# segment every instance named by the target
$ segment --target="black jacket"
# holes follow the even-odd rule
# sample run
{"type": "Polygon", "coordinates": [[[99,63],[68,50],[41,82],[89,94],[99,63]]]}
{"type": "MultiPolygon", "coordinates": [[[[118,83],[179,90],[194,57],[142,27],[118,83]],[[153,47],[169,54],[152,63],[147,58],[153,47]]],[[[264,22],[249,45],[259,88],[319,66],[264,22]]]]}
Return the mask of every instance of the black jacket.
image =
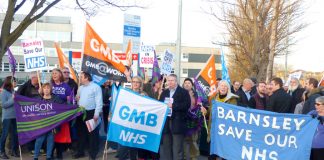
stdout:
{"type": "Polygon", "coordinates": [[[23,84],[23,85],[19,87],[17,92],[16,92],[17,94],[31,98],[39,98],[40,96],[38,90],[39,88],[34,86],[31,84],[31,80],[28,80],[28,81],[23,84]]]}
{"type": "MultiPolygon", "coordinates": [[[[239,97],[238,102],[238,106],[248,107],[249,103],[249,100],[246,95],[242,88],[242,86],[236,93],[236,95],[240,96],[239,97]]],[[[252,95],[251,96],[252,98],[252,95]]]]}
{"type": "Polygon", "coordinates": [[[282,88],[279,89],[273,92],[269,99],[269,103],[267,105],[267,110],[279,113],[290,113],[291,103],[291,96],[285,92],[286,91],[282,88]]]}
{"type": "MultiPolygon", "coordinates": [[[[190,108],[191,102],[190,96],[187,90],[184,89],[179,86],[178,86],[173,96],[172,95],[173,100],[172,109],[172,116],[167,118],[166,122],[164,126],[163,133],[180,134],[184,134],[186,130],[186,121],[188,109],[190,108]]],[[[170,97],[170,90],[168,89],[163,91],[160,97],[159,101],[164,102],[165,98],[170,97]]]]}
{"type": "Polygon", "coordinates": [[[296,90],[291,93],[289,90],[288,94],[292,96],[292,100],[291,105],[290,113],[294,113],[295,108],[298,103],[302,102],[302,96],[305,90],[306,89],[302,88],[298,87],[296,90]]]}
{"type": "Polygon", "coordinates": [[[69,78],[69,81],[67,83],[69,87],[73,90],[75,95],[77,94],[78,88],[78,84],[71,78],[69,78]]]}
{"type": "Polygon", "coordinates": [[[315,100],[316,98],[321,96],[324,95],[321,90],[321,88],[316,88],[312,90],[307,94],[308,99],[305,102],[303,107],[302,114],[308,114],[310,111],[315,110],[315,100]]]}

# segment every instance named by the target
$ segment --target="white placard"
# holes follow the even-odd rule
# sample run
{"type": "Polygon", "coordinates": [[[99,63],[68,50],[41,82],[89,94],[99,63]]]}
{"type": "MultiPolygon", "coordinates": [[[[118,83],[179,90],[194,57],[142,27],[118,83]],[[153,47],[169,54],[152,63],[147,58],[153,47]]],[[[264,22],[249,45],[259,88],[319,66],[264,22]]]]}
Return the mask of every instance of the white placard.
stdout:
{"type": "Polygon", "coordinates": [[[23,49],[25,66],[25,71],[28,72],[36,71],[41,70],[46,70],[47,68],[46,57],[44,53],[44,47],[43,42],[41,39],[37,38],[35,39],[29,39],[23,40],[21,41],[21,45],[23,49]]]}
{"type": "Polygon", "coordinates": [[[164,74],[168,75],[171,74],[172,68],[173,67],[172,64],[174,56],[173,53],[172,53],[167,50],[166,50],[163,57],[162,62],[161,69],[161,73],[164,74]]]}
{"type": "Polygon", "coordinates": [[[142,45],[141,48],[140,52],[139,61],[140,67],[147,68],[153,68],[154,58],[154,46],[148,46],[142,45]]]}

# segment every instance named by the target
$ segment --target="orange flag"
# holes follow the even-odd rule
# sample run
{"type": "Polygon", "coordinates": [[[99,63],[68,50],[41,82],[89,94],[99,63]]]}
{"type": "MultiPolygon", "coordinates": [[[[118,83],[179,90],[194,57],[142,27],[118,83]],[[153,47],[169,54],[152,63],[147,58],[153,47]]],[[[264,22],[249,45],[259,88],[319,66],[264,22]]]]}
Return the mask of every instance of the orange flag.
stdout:
{"type": "Polygon", "coordinates": [[[127,48],[125,52],[126,54],[126,58],[127,64],[130,68],[132,65],[132,58],[133,60],[132,53],[132,43],[131,39],[129,39],[127,48]]]}
{"type": "Polygon", "coordinates": [[[86,56],[92,57],[98,60],[110,63],[112,66],[122,73],[126,70],[126,68],[119,59],[112,51],[107,45],[101,38],[93,29],[87,21],[86,25],[86,29],[84,43],[84,56],[88,55],[86,56]]]}
{"type": "Polygon", "coordinates": [[[208,97],[215,96],[216,92],[216,76],[215,59],[213,53],[208,60],[206,66],[200,71],[196,77],[196,78],[198,82],[201,86],[208,97]]]}
{"type": "Polygon", "coordinates": [[[59,47],[57,43],[54,43],[57,53],[59,61],[59,65],[62,70],[65,66],[66,67],[68,68],[70,72],[72,77],[71,77],[77,84],[78,82],[78,80],[76,75],[74,71],[74,70],[69,62],[69,61],[62,51],[60,47],[59,47]]]}
{"type": "Polygon", "coordinates": [[[324,87],[324,75],[323,75],[320,81],[318,86],[320,86],[324,87]]]}

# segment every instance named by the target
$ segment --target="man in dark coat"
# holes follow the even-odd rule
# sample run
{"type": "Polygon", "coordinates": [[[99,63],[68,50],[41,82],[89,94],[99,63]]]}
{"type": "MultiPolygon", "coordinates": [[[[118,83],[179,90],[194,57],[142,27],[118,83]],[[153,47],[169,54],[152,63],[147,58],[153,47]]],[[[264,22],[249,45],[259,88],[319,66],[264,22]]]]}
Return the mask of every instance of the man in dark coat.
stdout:
{"type": "Polygon", "coordinates": [[[266,104],[268,103],[269,99],[268,95],[266,93],[266,83],[264,82],[259,82],[257,85],[257,92],[250,98],[249,103],[249,107],[256,109],[265,110],[266,108],[266,104]]]}
{"type": "Polygon", "coordinates": [[[313,110],[315,110],[315,100],[316,98],[321,96],[322,94],[321,88],[318,88],[318,81],[314,78],[310,78],[306,80],[305,84],[305,88],[308,93],[306,97],[308,98],[306,100],[303,107],[302,114],[306,114],[313,110]]]}
{"type": "Polygon", "coordinates": [[[292,100],[291,104],[292,103],[290,111],[290,113],[294,113],[296,105],[301,102],[302,102],[302,96],[305,90],[305,89],[300,86],[299,81],[297,78],[291,78],[288,88],[287,94],[288,93],[291,97],[292,95],[292,100]]]}
{"type": "Polygon", "coordinates": [[[269,103],[267,105],[267,110],[279,113],[290,113],[291,103],[291,96],[285,92],[285,91],[283,88],[283,81],[279,78],[275,77],[277,78],[273,78],[270,83],[272,90],[273,94],[271,95],[269,99],[269,103]]]}
{"type": "Polygon", "coordinates": [[[239,97],[238,104],[239,106],[248,107],[249,103],[249,101],[252,95],[251,94],[251,90],[253,86],[253,81],[251,79],[245,78],[247,79],[244,79],[242,87],[236,92],[236,95],[240,96],[239,97]]]}
{"type": "Polygon", "coordinates": [[[174,160],[183,159],[183,147],[184,137],[186,129],[186,116],[191,104],[191,100],[188,91],[180,87],[177,83],[177,76],[174,74],[170,74],[167,78],[167,83],[169,88],[163,91],[161,95],[159,100],[165,103],[170,107],[171,113],[171,117],[168,117],[164,126],[162,140],[162,144],[160,148],[160,160],[174,160]]]}

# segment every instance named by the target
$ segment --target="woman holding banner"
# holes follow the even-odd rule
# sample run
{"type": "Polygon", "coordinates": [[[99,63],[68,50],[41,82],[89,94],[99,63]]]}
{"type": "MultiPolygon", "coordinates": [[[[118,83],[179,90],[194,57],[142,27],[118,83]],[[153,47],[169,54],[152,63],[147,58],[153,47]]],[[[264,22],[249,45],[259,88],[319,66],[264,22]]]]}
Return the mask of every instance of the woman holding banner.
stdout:
{"type": "MultiPolygon", "coordinates": [[[[64,79],[63,74],[61,70],[57,68],[53,69],[52,72],[51,82],[52,88],[52,93],[57,96],[65,103],[70,103],[71,89],[68,85],[69,84],[64,83],[64,79]]],[[[54,139],[56,151],[56,158],[59,159],[63,159],[63,153],[65,146],[66,148],[65,144],[70,143],[71,143],[71,139],[70,132],[69,123],[65,123],[61,125],[58,131],[55,135],[54,139]]]]}
{"type": "Polygon", "coordinates": [[[16,114],[14,106],[14,87],[16,87],[16,78],[11,76],[9,76],[5,78],[3,85],[1,97],[2,107],[2,132],[0,142],[0,158],[3,159],[8,159],[10,158],[6,155],[5,148],[6,140],[9,132],[11,139],[12,137],[11,146],[11,152],[12,150],[11,156],[18,157],[20,157],[17,151],[18,147],[17,127],[16,122],[16,114]]]}
{"type": "MultiPolygon", "coordinates": [[[[138,159],[146,159],[146,156],[148,151],[140,149],[137,149],[132,147],[122,146],[120,145],[118,148],[117,155],[119,160],[123,160],[127,159],[128,153],[129,155],[130,160],[137,160],[137,156],[138,154],[138,159]]],[[[135,92],[141,95],[145,96],[147,95],[143,90],[143,82],[142,78],[138,76],[134,76],[131,80],[131,85],[132,83],[131,89],[135,92]]]]}
{"type": "Polygon", "coordinates": [[[184,142],[185,159],[190,160],[196,160],[200,154],[198,144],[198,139],[201,127],[202,127],[203,118],[200,106],[197,102],[197,94],[194,90],[193,88],[194,84],[191,78],[186,78],[183,84],[183,88],[187,90],[189,93],[191,101],[191,106],[189,110],[188,109],[187,120],[187,129],[184,142]]]}
{"type": "MultiPolygon", "coordinates": [[[[46,160],[50,160],[52,156],[52,152],[54,147],[54,133],[53,135],[54,130],[52,130],[48,132],[40,136],[41,137],[36,138],[34,152],[34,160],[38,160],[38,155],[39,157],[40,150],[45,139],[46,139],[47,146],[46,149],[47,149],[46,154],[46,160]]],[[[63,103],[63,101],[61,99],[54,95],[52,95],[52,87],[50,83],[46,83],[42,85],[41,89],[42,97],[41,99],[47,102],[59,103],[63,103]]]]}
{"type": "Polygon", "coordinates": [[[324,96],[321,96],[315,99],[315,106],[316,110],[311,111],[309,114],[313,116],[314,118],[317,117],[320,121],[314,135],[312,146],[310,160],[323,160],[324,156],[324,123],[323,125],[324,117],[324,96]]]}
{"type": "MultiPolygon", "coordinates": [[[[237,100],[239,97],[231,92],[230,85],[226,80],[222,80],[218,82],[217,92],[216,96],[211,98],[213,101],[213,99],[219,102],[227,103],[235,105],[237,105],[237,100]]],[[[210,134],[211,124],[212,114],[211,116],[212,110],[212,105],[211,106],[209,109],[209,118],[208,127],[209,133],[207,137],[207,141],[210,142],[210,134]]],[[[210,159],[216,159],[217,156],[215,155],[211,155],[210,159]]],[[[213,104],[211,103],[210,101],[210,104],[213,104]]]]}

